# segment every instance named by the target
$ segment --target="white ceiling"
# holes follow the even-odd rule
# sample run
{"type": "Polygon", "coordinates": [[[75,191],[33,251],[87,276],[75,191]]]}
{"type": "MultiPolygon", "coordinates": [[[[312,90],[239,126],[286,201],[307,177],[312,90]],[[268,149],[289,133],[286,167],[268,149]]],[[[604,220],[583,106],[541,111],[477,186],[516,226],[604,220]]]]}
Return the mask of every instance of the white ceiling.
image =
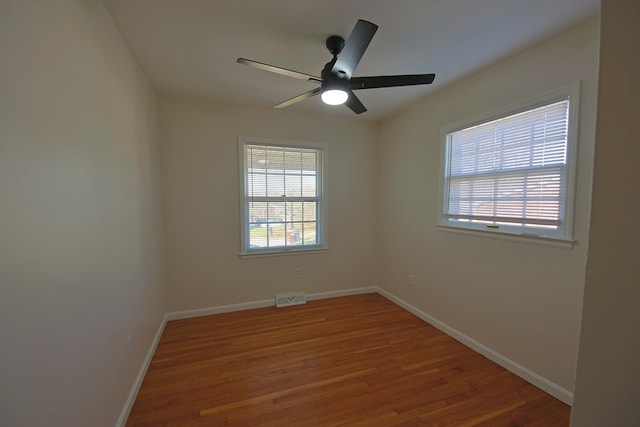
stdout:
{"type": "Polygon", "coordinates": [[[238,56],[318,76],[322,67],[332,58],[324,44],[326,37],[336,34],[347,38],[358,18],[378,24],[379,28],[353,76],[435,73],[437,77],[431,86],[422,86],[361,90],[356,93],[369,111],[357,116],[344,106],[328,107],[315,97],[290,106],[288,110],[342,115],[374,120],[387,116],[403,106],[516,51],[541,40],[598,12],[600,0],[220,0],[104,0],[106,7],[157,92],[262,106],[271,106],[313,88],[315,84],[255,69],[236,63],[238,56]]]}

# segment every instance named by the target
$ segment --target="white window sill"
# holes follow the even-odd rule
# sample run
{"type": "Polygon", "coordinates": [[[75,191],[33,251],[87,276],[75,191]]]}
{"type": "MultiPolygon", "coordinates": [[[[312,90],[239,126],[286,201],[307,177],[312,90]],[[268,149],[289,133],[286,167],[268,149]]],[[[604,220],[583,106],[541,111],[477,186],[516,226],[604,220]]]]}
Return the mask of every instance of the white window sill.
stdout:
{"type": "Polygon", "coordinates": [[[482,237],[486,237],[513,241],[530,244],[535,244],[544,246],[570,250],[572,249],[575,242],[574,240],[547,237],[523,233],[522,234],[510,233],[502,231],[487,231],[476,229],[470,229],[437,224],[436,227],[441,231],[463,234],[468,234],[482,237]]]}
{"type": "Polygon", "coordinates": [[[323,247],[315,247],[313,248],[306,248],[302,249],[298,248],[292,249],[284,249],[280,248],[272,250],[261,251],[251,252],[244,252],[239,254],[240,259],[249,258],[271,257],[276,256],[301,255],[310,254],[326,253],[329,252],[329,248],[323,247]]]}

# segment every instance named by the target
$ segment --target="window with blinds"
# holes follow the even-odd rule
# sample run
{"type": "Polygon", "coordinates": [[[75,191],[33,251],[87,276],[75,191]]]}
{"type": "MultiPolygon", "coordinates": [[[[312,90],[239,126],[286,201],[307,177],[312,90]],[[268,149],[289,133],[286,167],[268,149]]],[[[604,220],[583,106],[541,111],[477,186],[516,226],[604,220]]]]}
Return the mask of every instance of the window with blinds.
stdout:
{"type": "Polygon", "coordinates": [[[450,132],[445,135],[443,205],[440,224],[448,226],[562,239],[570,238],[569,181],[573,178],[568,166],[574,151],[572,147],[571,110],[572,95],[568,95],[517,113],[450,132]]]}
{"type": "Polygon", "coordinates": [[[320,146],[306,146],[272,142],[261,142],[241,140],[241,155],[243,215],[243,253],[273,252],[319,248],[324,245],[323,222],[323,176],[324,148],[320,146]]]}

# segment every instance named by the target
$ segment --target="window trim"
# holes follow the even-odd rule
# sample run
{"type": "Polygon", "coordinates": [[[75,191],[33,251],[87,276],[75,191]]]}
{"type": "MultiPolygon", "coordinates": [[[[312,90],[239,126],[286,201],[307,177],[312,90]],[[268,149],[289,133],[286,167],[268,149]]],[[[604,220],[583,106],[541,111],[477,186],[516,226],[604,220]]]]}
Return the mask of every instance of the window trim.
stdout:
{"type": "Polygon", "coordinates": [[[238,141],[239,189],[240,215],[240,257],[257,257],[300,254],[324,252],[328,251],[328,199],[327,194],[328,144],[304,141],[297,141],[239,136],[238,141]],[[263,248],[249,248],[249,230],[247,226],[249,222],[249,213],[246,200],[247,178],[245,171],[245,155],[244,151],[246,145],[259,145],[279,147],[301,148],[318,150],[321,154],[320,183],[320,192],[318,196],[319,208],[317,214],[317,228],[316,232],[320,242],[315,245],[263,248]]]}
{"type": "Polygon", "coordinates": [[[439,230],[479,236],[499,238],[568,249],[573,247],[575,203],[576,176],[578,149],[578,122],[580,107],[580,82],[576,82],[512,104],[494,109],[488,112],[478,114],[442,127],[441,132],[441,147],[437,222],[436,226],[439,230]],[[562,228],[563,236],[549,236],[526,232],[515,232],[511,230],[499,229],[490,229],[470,226],[456,225],[449,224],[444,216],[445,202],[445,180],[447,145],[447,135],[454,132],[527,111],[569,98],[569,110],[566,161],[565,216],[562,228]]]}

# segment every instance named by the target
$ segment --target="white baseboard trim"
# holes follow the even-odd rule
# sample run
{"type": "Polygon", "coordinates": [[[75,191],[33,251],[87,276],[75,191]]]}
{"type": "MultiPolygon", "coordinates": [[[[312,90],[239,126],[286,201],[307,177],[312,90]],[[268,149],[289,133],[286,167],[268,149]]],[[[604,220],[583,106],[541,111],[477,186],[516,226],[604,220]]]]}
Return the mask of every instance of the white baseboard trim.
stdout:
{"type": "Polygon", "coordinates": [[[167,318],[167,314],[165,314],[160,324],[145,358],[132,387],[116,424],[116,427],[125,427],[125,425],[136,398],[152,359],[158,345],[168,319],[167,318]]]}
{"type": "MultiPolygon", "coordinates": [[[[197,309],[171,312],[167,313],[167,321],[185,319],[204,316],[266,307],[275,306],[275,294],[273,299],[258,300],[242,303],[233,304],[197,309]]],[[[366,287],[362,288],[354,288],[350,289],[306,294],[308,301],[344,296],[377,292],[376,287],[366,287]]]]}
{"type": "Polygon", "coordinates": [[[331,291],[316,293],[307,294],[307,299],[308,301],[339,297],[346,296],[363,294],[374,293],[378,291],[376,287],[364,287],[360,288],[355,288],[344,290],[331,291]]]}
{"type": "Polygon", "coordinates": [[[380,294],[453,338],[496,363],[530,383],[570,406],[573,404],[573,393],[506,357],[437,319],[381,288],[376,288],[376,291],[380,294]]]}
{"type": "Polygon", "coordinates": [[[275,299],[269,299],[267,300],[259,300],[242,303],[224,305],[204,308],[171,312],[167,313],[167,321],[186,319],[205,316],[225,313],[267,307],[275,305],[275,299]]]}

